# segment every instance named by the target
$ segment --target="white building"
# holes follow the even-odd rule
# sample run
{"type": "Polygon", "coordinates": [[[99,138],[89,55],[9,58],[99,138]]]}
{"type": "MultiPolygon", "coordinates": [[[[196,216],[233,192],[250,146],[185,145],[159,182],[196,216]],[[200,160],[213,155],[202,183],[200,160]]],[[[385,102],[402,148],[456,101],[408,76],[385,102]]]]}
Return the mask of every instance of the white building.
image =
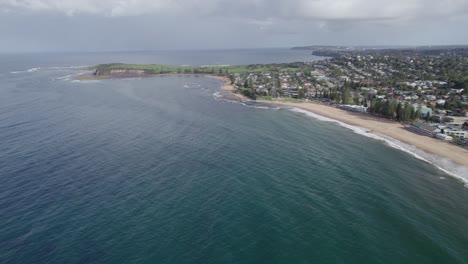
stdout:
{"type": "Polygon", "coordinates": [[[445,140],[450,141],[448,140],[452,140],[454,139],[450,136],[443,134],[439,133],[435,135],[437,136],[436,137],[439,139],[445,140]]]}
{"type": "Polygon", "coordinates": [[[446,129],[445,134],[451,136],[452,138],[461,139],[468,139],[468,131],[458,130],[447,130],[446,129]]]}
{"type": "Polygon", "coordinates": [[[353,105],[340,105],[339,108],[349,111],[355,112],[366,113],[368,108],[363,106],[353,105]]]}

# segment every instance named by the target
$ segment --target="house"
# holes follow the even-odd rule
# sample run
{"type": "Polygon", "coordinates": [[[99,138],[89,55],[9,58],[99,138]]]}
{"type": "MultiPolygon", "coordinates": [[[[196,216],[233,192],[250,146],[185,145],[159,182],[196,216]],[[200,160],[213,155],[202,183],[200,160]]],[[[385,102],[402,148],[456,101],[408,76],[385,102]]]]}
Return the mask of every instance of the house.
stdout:
{"type": "Polygon", "coordinates": [[[468,131],[458,130],[447,130],[446,129],[445,134],[451,136],[452,138],[461,139],[468,139],[468,131]]]}
{"type": "Polygon", "coordinates": [[[465,90],[463,89],[452,89],[449,91],[453,94],[459,94],[463,92],[465,90]]]}
{"type": "Polygon", "coordinates": [[[416,103],[412,105],[414,109],[414,111],[419,111],[421,115],[421,117],[427,117],[425,116],[429,115],[431,116],[433,113],[431,108],[429,108],[425,105],[420,105],[417,103],[416,103]]]}

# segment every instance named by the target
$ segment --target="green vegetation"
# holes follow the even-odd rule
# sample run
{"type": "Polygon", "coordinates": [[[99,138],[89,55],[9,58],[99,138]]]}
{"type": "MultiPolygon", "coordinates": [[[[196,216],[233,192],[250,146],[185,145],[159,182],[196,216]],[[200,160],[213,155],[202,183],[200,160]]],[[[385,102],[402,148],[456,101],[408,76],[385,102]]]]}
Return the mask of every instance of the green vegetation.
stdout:
{"type": "Polygon", "coordinates": [[[226,76],[230,74],[257,73],[268,72],[296,72],[303,71],[305,64],[301,63],[270,64],[237,65],[233,66],[221,66],[217,65],[209,66],[179,66],[171,65],[149,64],[133,64],[114,63],[110,64],[102,64],[89,68],[96,71],[96,75],[109,75],[113,70],[134,71],[144,71],[144,74],[150,75],[161,74],[206,74],[222,76],[226,76]]]}
{"type": "Polygon", "coordinates": [[[271,101],[273,100],[272,96],[266,96],[258,95],[257,98],[257,100],[271,101]]]}
{"type": "Polygon", "coordinates": [[[397,120],[401,122],[407,122],[417,120],[420,115],[419,109],[415,111],[413,106],[409,103],[402,103],[395,100],[388,100],[384,102],[377,100],[372,100],[371,105],[368,112],[375,114],[380,115],[387,118],[397,120]]]}
{"type": "Polygon", "coordinates": [[[228,68],[221,66],[176,66],[170,65],[148,64],[130,64],[115,63],[111,64],[100,64],[91,68],[96,70],[96,75],[109,75],[113,70],[134,71],[144,71],[144,74],[152,75],[157,74],[202,74],[223,75],[227,75],[228,68]]]}

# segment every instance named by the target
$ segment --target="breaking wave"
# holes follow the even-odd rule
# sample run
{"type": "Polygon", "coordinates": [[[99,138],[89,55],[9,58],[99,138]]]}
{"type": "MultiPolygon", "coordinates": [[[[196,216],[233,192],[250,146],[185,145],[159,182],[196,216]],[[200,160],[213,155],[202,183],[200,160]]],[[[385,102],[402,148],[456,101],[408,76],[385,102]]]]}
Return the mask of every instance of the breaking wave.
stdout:
{"type": "Polygon", "coordinates": [[[37,67],[26,70],[20,71],[11,71],[10,74],[28,73],[35,72],[39,70],[74,70],[85,69],[91,66],[87,65],[89,66],[85,66],[81,65],[82,66],[67,66],[49,67],[37,67]]]}
{"type": "Polygon", "coordinates": [[[347,124],[340,121],[319,115],[302,109],[294,108],[286,108],[294,112],[301,113],[318,120],[328,122],[333,122],[338,124],[341,126],[351,130],[357,134],[385,142],[389,146],[409,154],[418,159],[431,164],[447,174],[464,182],[464,186],[468,188],[468,167],[463,166],[456,164],[449,159],[428,153],[414,146],[384,135],[372,133],[368,133],[368,129],[347,124]]]}

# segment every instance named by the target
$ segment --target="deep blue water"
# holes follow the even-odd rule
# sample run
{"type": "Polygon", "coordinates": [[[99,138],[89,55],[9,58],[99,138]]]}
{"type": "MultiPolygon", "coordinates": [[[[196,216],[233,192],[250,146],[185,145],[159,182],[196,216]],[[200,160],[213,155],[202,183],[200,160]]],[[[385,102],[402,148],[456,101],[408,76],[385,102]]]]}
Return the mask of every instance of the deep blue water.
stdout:
{"type": "MultiPolygon", "coordinates": [[[[28,72],[10,73],[37,67],[84,65],[110,61],[145,62],[154,55],[155,63],[164,60],[151,53],[146,56],[139,54],[56,55],[7,55],[1,63],[0,91],[0,263],[468,263],[468,189],[461,183],[426,163],[376,140],[363,137],[333,123],[319,121],[288,109],[262,109],[218,99],[213,94],[219,92],[220,81],[198,77],[171,77],[77,82],[66,77],[77,70],[45,69],[28,72]]],[[[219,55],[215,52],[196,63],[176,60],[174,64],[214,64],[219,55]]],[[[236,59],[247,58],[240,64],[257,62],[248,51],[237,51],[236,59]]],[[[290,56],[277,50],[275,60],[290,56]]],[[[229,59],[219,59],[219,64],[237,64],[229,59]]],[[[258,63],[266,58],[259,54],[258,63]]]]}

